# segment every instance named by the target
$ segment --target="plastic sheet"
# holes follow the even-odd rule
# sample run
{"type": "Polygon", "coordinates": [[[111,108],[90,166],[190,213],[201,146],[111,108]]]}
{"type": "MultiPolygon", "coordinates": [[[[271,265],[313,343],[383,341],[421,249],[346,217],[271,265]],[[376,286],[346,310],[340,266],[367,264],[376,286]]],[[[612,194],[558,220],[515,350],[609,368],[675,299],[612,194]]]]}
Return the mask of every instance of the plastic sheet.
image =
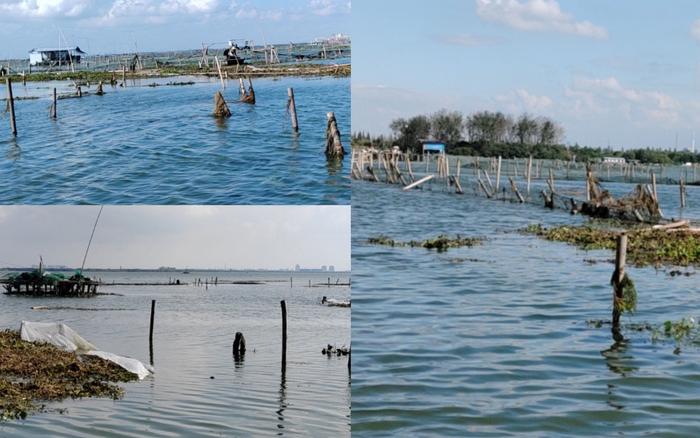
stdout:
{"type": "Polygon", "coordinates": [[[138,375],[139,379],[143,379],[153,372],[153,368],[145,365],[141,362],[135,359],[121,356],[111,353],[97,350],[97,348],[82,337],[68,326],[61,323],[45,323],[22,321],[20,331],[21,339],[30,342],[44,342],[49,343],[65,351],[81,354],[97,356],[101,358],[112,362],[133,373],[138,375]]]}

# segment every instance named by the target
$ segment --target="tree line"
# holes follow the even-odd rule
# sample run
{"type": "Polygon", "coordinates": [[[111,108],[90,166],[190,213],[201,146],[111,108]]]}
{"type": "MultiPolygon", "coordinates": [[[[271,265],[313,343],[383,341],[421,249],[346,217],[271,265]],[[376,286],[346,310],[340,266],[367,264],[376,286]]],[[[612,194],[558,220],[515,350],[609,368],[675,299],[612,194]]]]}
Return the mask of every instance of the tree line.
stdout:
{"type": "Polygon", "coordinates": [[[466,116],[456,111],[441,110],[436,113],[392,120],[390,127],[392,135],[372,137],[369,133],[358,132],[353,134],[353,144],[383,148],[389,148],[396,145],[403,151],[420,152],[421,141],[428,139],[444,143],[448,154],[471,156],[501,156],[505,158],[523,158],[531,156],[536,159],[550,159],[586,161],[598,161],[605,157],[620,157],[645,163],[675,164],[689,162],[700,162],[700,155],[689,151],[677,151],[668,149],[644,148],[617,150],[576,145],[570,146],[563,145],[564,129],[558,122],[546,117],[535,117],[525,113],[515,118],[501,112],[479,111],[466,116]]]}

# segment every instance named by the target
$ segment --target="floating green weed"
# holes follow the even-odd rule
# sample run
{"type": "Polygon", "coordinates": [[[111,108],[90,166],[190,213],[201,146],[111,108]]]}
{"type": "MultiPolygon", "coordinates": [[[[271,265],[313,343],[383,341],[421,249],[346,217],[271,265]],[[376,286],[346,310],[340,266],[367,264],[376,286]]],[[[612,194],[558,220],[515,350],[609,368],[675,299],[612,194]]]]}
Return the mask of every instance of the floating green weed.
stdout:
{"type": "Polygon", "coordinates": [[[382,245],[396,247],[420,247],[428,249],[434,249],[439,252],[443,252],[450,248],[469,247],[481,244],[483,240],[482,238],[466,237],[462,237],[458,235],[455,237],[450,237],[446,235],[440,235],[434,238],[420,241],[413,240],[405,242],[397,241],[385,235],[368,238],[368,243],[378,245],[382,245]]]}
{"type": "MultiPolygon", "coordinates": [[[[664,230],[655,230],[648,228],[634,228],[627,231],[628,238],[627,259],[630,263],[637,266],[658,265],[675,265],[679,266],[700,265],[700,235],[687,231],[668,232],[664,230]]],[[[590,225],[576,226],[561,226],[546,228],[539,224],[527,226],[522,232],[535,235],[547,240],[565,242],[586,250],[604,249],[615,250],[619,230],[595,227],[590,225]]]]}
{"type": "Polygon", "coordinates": [[[44,343],[33,343],[22,341],[17,331],[0,331],[0,420],[24,418],[31,412],[39,409],[37,401],[57,401],[69,398],[96,397],[106,397],[117,399],[123,395],[123,390],[111,382],[125,382],[139,379],[137,375],[129,372],[113,363],[94,356],[81,356],[61,350],[52,345],[44,343]]]}

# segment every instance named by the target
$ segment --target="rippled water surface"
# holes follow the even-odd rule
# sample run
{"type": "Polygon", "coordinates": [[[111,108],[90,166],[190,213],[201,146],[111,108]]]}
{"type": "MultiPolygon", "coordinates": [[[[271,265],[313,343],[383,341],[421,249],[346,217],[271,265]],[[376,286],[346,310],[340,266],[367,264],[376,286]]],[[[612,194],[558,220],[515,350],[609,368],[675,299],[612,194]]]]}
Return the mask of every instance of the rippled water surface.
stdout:
{"type": "MultiPolygon", "coordinates": [[[[238,104],[238,82],[230,80],[224,93],[234,116],[224,121],[212,117],[214,95],[221,85],[217,79],[180,78],[131,80],[126,88],[105,87],[105,96],[86,95],[81,99],[63,99],[58,101],[58,120],[50,120],[48,109],[53,86],[61,95],[75,90],[67,82],[13,84],[15,98],[41,97],[37,99],[16,101],[16,113],[19,135],[15,140],[10,136],[9,117],[3,112],[0,118],[0,203],[13,204],[91,203],[100,204],[350,204],[350,184],[342,163],[328,164],[324,154],[326,113],[334,110],[344,142],[349,151],[350,111],[350,78],[311,78],[258,79],[254,82],[257,105],[238,104]],[[292,133],[286,108],[288,87],[294,88],[300,129],[298,137],[292,133]],[[174,81],[195,81],[196,85],[148,87],[151,83],[167,84],[174,81]]],[[[95,92],[94,83],[91,88],[82,87],[87,94],[95,92]]],[[[1,84],[0,96],[6,96],[6,87],[1,84]]]]}
{"type": "MultiPolygon", "coordinates": [[[[674,354],[674,342],[651,342],[651,333],[623,330],[628,342],[615,345],[608,325],[597,329],[586,321],[611,318],[611,251],[584,252],[566,244],[549,242],[514,232],[530,224],[580,223],[586,219],[560,211],[547,211],[539,205],[520,205],[468,195],[460,196],[428,190],[405,193],[395,186],[358,182],[353,184],[353,328],[354,366],[352,427],[354,436],[419,436],[423,435],[486,436],[620,435],[696,436],[700,431],[700,348],[684,345],[680,354],[674,354]],[[487,237],[483,245],[438,253],[420,248],[396,248],[367,245],[367,237],[384,234],[398,240],[421,239],[443,233],[487,237]]],[[[666,269],[628,268],[639,294],[637,314],[623,316],[623,324],[647,322],[655,324],[688,316],[699,317],[700,286],[696,275],[671,277],[666,269]]],[[[676,215],[678,187],[660,185],[658,193],[667,215],[676,215]]],[[[700,188],[688,187],[688,215],[699,218],[700,188]]],[[[621,185],[614,190],[625,193],[633,187],[621,185]]]]}
{"type": "MultiPolygon", "coordinates": [[[[248,436],[253,435],[310,436],[348,436],[350,432],[350,392],[347,357],[328,358],[320,353],[325,344],[350,345],[350,310],[320,305],[321,296],[349,299],[349,287],[307,287],[328,282],[326,274],[295,274],[290,288],[289,273],[266,273],[194,272],[188,275],[177,273],[122,273],[108,272],[86,273],[109,282],[168,281],[170,277],[189,283],[194,278],[216,277],[220,280],[266,280],[264,285],[172,286],[102,286],[101,292],[119,293],[124,296],[102,296],[86,299],[24,298],[0,294],[0,328],[19,328],[20,320],[65,322],[100,349],[149,361],[148,335],[151,299],[157,299],[154,335],[154,375],[142,381],[124,384],[126,394],[122,400],[94,399],[71,400],[47,404],[48,412],[35,414],[22,421],[0,423],[0,436],[81,436],[248,436]],[[281,373],[281,317],[280,302],[286,299],[288,315],[288,345],[286,374],[281,373]],[[244,332],[248,350],[243,361],[237,364],[230,353],[235,331],[244,332]],[[34,311],[30,306],[55,306],[112,309],[102,311],[58,310],[34,311]],[[64,414],[58,408],[68,408],[64,414]]],[[[331,282],[347,283],[348,277],[343,274],[332,274],[331,282]]]]}

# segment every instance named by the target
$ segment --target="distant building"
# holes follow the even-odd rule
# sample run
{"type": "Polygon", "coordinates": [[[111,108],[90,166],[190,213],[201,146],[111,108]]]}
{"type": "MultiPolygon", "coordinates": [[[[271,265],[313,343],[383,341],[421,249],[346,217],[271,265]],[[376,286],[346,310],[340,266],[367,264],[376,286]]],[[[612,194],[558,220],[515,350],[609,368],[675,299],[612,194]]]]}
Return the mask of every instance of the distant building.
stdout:
{"type": "Polygon", "coordinates": [[[627,160],[623,157],[604,157],[601,161],[602,163],[609,164],[625,164],[627,160]]]}
{"type": "Polygon", "coordinates": [[[295,271],[299,272],[301,269],[300,265],[298,264],[296,264],[295,267],[295,271]]]}
{"type": "Polygon", "coordinates": [[[29,61],[31,66],[46,65],[71,64],[79,64],[81,61],[81,55],[87,54],[78,47],[73,48],[55,49],[32,49],[29,53],[29,61]]]}
{"type": "Polygon", "coordinates": [[[422,142],[422,153],[445,153],[445,149],[446,147],[444,143],[435,141],[427,141],[427,140],[422,142]]]}
{"type": "Polygon", "coordinates": [[[335,268],[334,265],[331,265],[328,267],[328,271],[331,272],[335,272],[335,268]]]}
{"type": "Polygon", "coordinates": [[[327,271],[327,267],[326,265],[322,265],[321,267],[321,271],[325,272],[327,271]]]}

